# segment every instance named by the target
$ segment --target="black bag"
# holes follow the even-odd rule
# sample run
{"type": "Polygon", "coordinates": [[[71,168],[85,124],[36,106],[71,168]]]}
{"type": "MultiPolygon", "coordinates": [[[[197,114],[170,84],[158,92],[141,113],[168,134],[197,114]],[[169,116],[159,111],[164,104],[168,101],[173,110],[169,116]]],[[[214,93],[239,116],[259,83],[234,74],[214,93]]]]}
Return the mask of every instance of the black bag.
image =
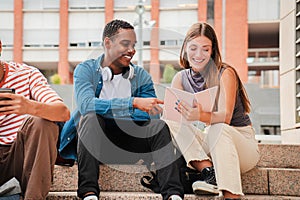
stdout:
{"type": "MultiPolygon", "coordinates": [[[[181,182],[184,188],[184,193],[187,194],[193,194],[192,184],[196,181],[199,180],[201,180],[201,173],[198,171],[191,169],[186,166],[186,162],[182,155],[175,161],[178,167],[180,172],[180,176],[181,182]]],[[[152,169],[151,171],[149,166],[148,168],[152,176],[143,176],[140,181],[143,186],[151,190],[156,193],[160,193],[160,189],[157,177],[157,174],[152,169]]]]}

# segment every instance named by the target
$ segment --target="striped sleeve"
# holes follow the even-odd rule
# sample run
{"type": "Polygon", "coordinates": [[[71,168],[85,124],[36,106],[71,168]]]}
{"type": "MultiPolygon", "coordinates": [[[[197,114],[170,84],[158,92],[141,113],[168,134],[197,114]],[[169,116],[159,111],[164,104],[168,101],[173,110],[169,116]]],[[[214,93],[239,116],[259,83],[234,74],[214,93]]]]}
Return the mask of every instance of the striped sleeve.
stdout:
{"type": "Polygon", "coordinates": [[[44,103],[49,103],[53,102],[62,101],[62,100],[55,91],[51,88],[46,79],[43,75],[38,69],[34,69],[31,73],[30,77],[29,78],[29,82],[31,94],[31,99],[44,103]]]}

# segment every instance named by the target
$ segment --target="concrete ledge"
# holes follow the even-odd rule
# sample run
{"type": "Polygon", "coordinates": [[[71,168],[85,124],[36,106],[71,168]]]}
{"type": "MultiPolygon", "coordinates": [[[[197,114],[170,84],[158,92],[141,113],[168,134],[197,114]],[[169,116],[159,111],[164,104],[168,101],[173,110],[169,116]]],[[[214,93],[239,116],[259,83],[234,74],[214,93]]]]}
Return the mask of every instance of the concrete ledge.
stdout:
{"type": "MultiPolygon", "coordinates": [[[[300,159],[300,145],[265,144],[260,144],[259,148],[261,152],[261,158],[256,168],[242,175],[243,190],[245,194],[274,195],[283,195],[296,196],[300,197],[300,159]]],[[[101,185],[101,191],[106,192],[150,192],[140,184],[140,180],[143,175],[149,175],[147,168],[143,165],[100,165],[100,174],[99,185],[101,185]]],[[[54,175],[54,181],[51,188],[51,191],[77,191],[77,165],[71,167],[55,166],[54,175]]]]}
{"type": "Polygon", "coordinates": [[[261,156],[261,158],[257,166],[259,167],[274,168],[296,168],[300,169],[300,145],[296,145],[276,144],[259,144],[259,148],[261,156]]]}
{"type": "MultiPolygon", "coordinates": [[[[154,200],[161,200],[161,194],[147,193],[138,192],[140,193],[128,192],[101,192],[100,195],[100,200],[154,200]]],[[[241,199],[244,200],[299,200],[299,197],[285,196],[281,196],[259,195],[246,195],[241,199]]],[[[59,200],[63,199],[66,200],[75,200],[80,199],[76,197],[76,192],[50,192],[50,193],[47,198],[47,200],[59,200]]],[[[222,200],[222,198],[218,196],[207,196],[185,195],[185,200],[222,200]]]]}
{"type": "Polygon", "coordinates": [[[268,185],[268,170],[264,168],[255,168],[244,174],[242,174],[242,186],[244,194],[269,194],[268,191],[269,190],[268,185]]]}
{"type": "Polygon", "coordinates": [[[300,200],[300,169],[268,169],[269,175],[269,182],[270,194],[273,195],[283,195],[298,196],[300,200]]]}
{"type": "MultiPolygon", "coordinates": [[[[146,167],[142,165],[102,165],[100,168],[100,175],[99,184],[101,187],[101,191],[108,192],[151,192],[140,184],[140,180],[143,175],[149,175],[149,172],[146,172],[146,167]]],[[[279,174],[283,177],[282,169],[266,168],[254,168],[254,169],[242,175],[242,180],[243,190],[245,194],[255,194],[268,195],[270,190],[269,185],[269,174],[274,174],[275,178],[279,174]]],[[[77,166],[70,167],[66,167],[56,166],[55,169],[54,181],[50,191],[77,191],[77,166]]],[[[276,194],[296,195],[300,196],[299,191],[296,186],[294,190],[290,189],[287,194],[281,190],[277,190],[278,192],[276,194]]],[[[273,178],[273,187],[281,187],[282,182],[273,178]]],[[[295,173],[294,176],[295,178],[299,178],[300,174],[300,170],[296,170],[295,172],[291,171],[290,173],[295,173]]],[[[298,181],[293,178],[291,181],[298,181]]],[[[284,190],[285,186],[282,187],[284,190]]]]}
{"type": "Polygon", "coordinates": [[[257,139],[259,143],[266,144],[281,144],[282,142],[281,135],[261,135],[257,134],[255,135],[256,141],[257,139]]]}

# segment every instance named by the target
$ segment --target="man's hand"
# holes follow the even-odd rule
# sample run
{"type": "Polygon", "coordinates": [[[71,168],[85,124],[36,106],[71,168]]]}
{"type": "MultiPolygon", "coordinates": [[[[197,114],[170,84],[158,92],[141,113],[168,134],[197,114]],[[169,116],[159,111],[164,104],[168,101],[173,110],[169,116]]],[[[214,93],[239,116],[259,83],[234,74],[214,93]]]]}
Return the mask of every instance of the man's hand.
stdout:
{"type": "Polygon", "coordinates": [[[161,100],[156,98],[139,98],[135,97],[133,101],[133,107],[149,113],[149,114],[154,115],[162,113],[162,108],[158,105],[165,103],[161,100]]]}
{"type": "Polygon", "coordinates": [[[48,103],[44,103],[33,100],[28,99],[22,95],[18,94],[4,93],[0,93],[0,98],[8,98],[11,100],[1,100],[0,103],[0,116],[2,115],[15,114],[20,115],[27,114],[43,118],[52,121],[67,121],[70,117],[70,112],[66,105],[63,102],[59,101],[48,103]]]}
{"type": "Polygon", "coordinates": [[[15,114],[21,115],[24,114],[30,114],[30,113],[31,108],[32,110],[31,101],[23,96],[18,94],[4,93],[0,93],[0,98],[9,98],[9,100],[1,100],[0,103],[0,115],[15,114]]]}

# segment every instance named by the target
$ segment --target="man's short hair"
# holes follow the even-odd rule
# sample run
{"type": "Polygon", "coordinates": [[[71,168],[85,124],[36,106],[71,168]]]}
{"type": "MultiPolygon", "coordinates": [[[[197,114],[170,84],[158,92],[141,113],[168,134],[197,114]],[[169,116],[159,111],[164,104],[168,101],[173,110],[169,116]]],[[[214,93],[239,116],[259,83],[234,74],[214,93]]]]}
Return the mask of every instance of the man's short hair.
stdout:
{"type": "Polygon", "coordinates": [[[104,41],[105,37],[106,37],[110,38],[118,33],[119,29],[134,29],[134,27],[129,23],[125,21],[117,19],[116,19],[106,24],[106,25],[104,29],[102,37],[102,41],[104,41]]]}

